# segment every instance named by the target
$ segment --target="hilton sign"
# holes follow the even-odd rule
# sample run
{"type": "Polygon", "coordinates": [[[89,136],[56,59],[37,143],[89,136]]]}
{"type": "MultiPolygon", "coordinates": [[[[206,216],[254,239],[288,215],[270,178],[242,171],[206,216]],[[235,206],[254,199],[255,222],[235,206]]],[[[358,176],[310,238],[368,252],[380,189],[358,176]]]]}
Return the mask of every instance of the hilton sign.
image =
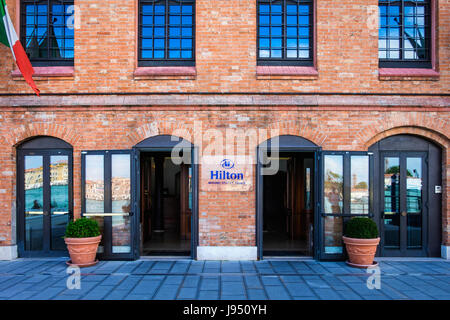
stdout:
{"type": "Polygon", "coordinates": [[[252,189],[253,181],[253,167],[251,163],[248,163],[248,158],[236,156],[210,156],[208,157],[203,157],[201,164],[201,189],[204,191],[249,191],[252,189]]]}

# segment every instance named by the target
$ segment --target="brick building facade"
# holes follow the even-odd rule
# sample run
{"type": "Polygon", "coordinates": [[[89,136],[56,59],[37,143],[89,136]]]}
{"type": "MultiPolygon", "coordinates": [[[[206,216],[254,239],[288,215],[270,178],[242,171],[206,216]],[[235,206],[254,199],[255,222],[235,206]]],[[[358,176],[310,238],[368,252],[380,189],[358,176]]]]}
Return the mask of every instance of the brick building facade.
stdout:
{"type": "MultiPolygon", "coordinates": [[[[226,136],[226,130],[268,129],[268,136],[249,140],[246,155],[255,156],[257,147],[275,132],[280,136],[298,136],[318,148],[311,157],[316,160],[317,183],[313,204],[321,202],[325,192],[320,180],[322,164],[326,152],[369,152],[377,157],[370,166],[372,210],[380,209],[381,173],[374,168],[382,165],[381,155],[370,148],[392,137],[417,137],[440,150],[438,171],[422,171],[439,173],[438,183],[432,185],[429,176],[428,215],[438,215],[439,226],[430,222],[422,227],[424,237],[439,234],[438,240],[424,242],[423,246],[439,241],[439,256],[449,258],[450,228],[449,198],[450,160],[448,150],[450,143],[450,88],[450,6],[448,1],[430,0],[431,68],[379,68],[379,29],[372,24],[374,8],[378,8],[378,1],[347,0],[334,3],[319,0],[313,1],[312,66],[259,65],[257,56],[258,10],[257,0],[195,0],[195,62],[193,66],[143,66],[139,64],[139,2],[135,0],[121,1],[115,0],[95,1],[75,0],[74,54],[72,66],[36,66],[34,78],[43,95],[36,97],[16,70],[10,51],[4,46],[0,50],[0,258],[13,258],[17,256],[23,235],[18,229],[25,228],[20,209],[19,157],[18,148],[25,143],[42,136],[57,138],[72,146],[73,174],[71,181],[74,217],[86,212],[83,197],[83,152],[102,150],[131,150],[147,139],[177,133],[182,138],[193,143],[195,123],[199,123],[203,131],[216,130],[226,136]],[[432,196],[440,196],[436,213],[431,208],[432,196]],[[436,186],[441,186],[442,194],[434,193],[436,186]]],[[[206,259],[263,258],[263,233],[258,208],[262,203],[257,194],[260,187],[255,164],[250,171],[250,187],[246,192],[239,189],[226,191],[207,188],[200,162],[192,193],[198,198],[190,209],[193,219],[191,238],[195,247],[191,253],[193,258],[206,259]]],[[[323,216],[317,206],[313,211],[314,257],[327,258],[323,243],[323,216]]],[[[131,216],[135,224],[131,234],[133,258],[142,256],[139,219],[131,216]]],[[[20,0],[6,0],[18,33],[20,29],[20,0]]],[[[211,144],[207,135],[202,140],[201,153],[211,144]]],[[[374,217],[381,230],[386,222],[375,212],[374,217]]],[[[424,256],[436,256],[436,248],[427,248],[424,256]]],[[[132,188],[136,202],[141,200],[139,192],[132,188]]],[[[137,181],[135,169],[132,165],[131,181],[137,181]]],[[[406,145],[403,153],[419,151],[406,145]]],[[[234,145],[235,141],[225,139],[225,143],[234,145]]],[[[150,151],[147,145],[140,153],[150,151]]],[[[379,255],[389,255],[383,250],[379,255]]],[[[225,156],[226,152],[215,155],[225,156]]]]}

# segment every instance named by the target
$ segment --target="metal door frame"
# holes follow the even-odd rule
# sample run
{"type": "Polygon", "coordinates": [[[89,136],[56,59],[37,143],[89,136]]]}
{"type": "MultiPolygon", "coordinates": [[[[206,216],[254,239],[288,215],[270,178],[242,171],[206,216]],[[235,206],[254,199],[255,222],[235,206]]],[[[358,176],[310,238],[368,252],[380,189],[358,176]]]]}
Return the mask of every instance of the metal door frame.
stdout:
{"type": "Polygon", "coordinates": [[[50,149],[17,149],[17,195],[16,199],[17,213],[17,235],[18,257],[49,257],[68,256],[67,250],[51,250],[51,215],[43,215],[43,250],[36,251],[30,250],[25,250],[26,233],[25,204],[25,187],[24,183],[25,173],[25,156],[42,156],[43,160],[43,211],[50,211],[51,192],[50,187],[50,156],[68,155],[68,169],[69,215],[69,219],[73,221],[73,150],[68,148],[50,149]]]}
{"type": "Polygon", "coordinates": [[[379,187],[380,211],[379,221],[380,229],[380,255],[388,257],[424,257],[428,256],[428,216],[429,212],[428,195],[428,151],[379,151],[379,166],[378,175],[380,179],[379,187]],[[422,208],[422,249],[407,249],[407,216],[403,217],[400,213],[399,249],[393,249],[385,248],[384,243],[384,180],[382,177],[384,174],[384,157],[398,157],[400,169],[400,212],[407,209],[405,208],[406,202],[406,158],[411,157],[418,158],[422,158],[422,197],[423,201],[422,208]]]}
{"type": "MultiPolygon", "coordinates": [[[[191,245],[190,256],[193,260],[197,258],[197,248],[199,240],[198,233],[198,176],[198,148],[191,144],[191,157],[192,179],[192,204],[191,227],[191,245]]],[[[141,200],[140,189],[141,174],[140,165],[140,156],[141,152],[172,152],[172,146],[162,147],[163,146],[150,147],[152,146],[139,147],[135,146],[133,149],[134,168],[133,172],[135,184],[134,182],[135,189],[133,193],[135,218],[138,227],[140,224],[140,204],[141,200]]],[[[140,230],[137,226],[133,232],[135,236],[134,255],[135,259],[140,258],[140,237],[141,235],[140,230]]]]}
{"type": "MultiPolygon", "coordinates": [[[[318,208],[319,179],[318,164],[319,155],[321,151],[321,147],[318,146],[314,147],[310,146],[306,147],[302,146],[294,147],[290,146],[286,147],[281,146],[277,149],[279,153],[289,152],[292,153],[314,153],[314,179],[312,179],[314,186],[314,193],[313,197],[314,209],[313,254],[315,259],[317,259],[319,253],[318,249],[319,229],[317,224],[318,208]]],[[[258,260],[264,260],[263,249],[263,181],[261,173],[262,166],[260,156],[260,152],[269,149],[266,147],[258,146],[256,152],[257,152],[256,177],[256,234],[257,256],[258,260]]]]}

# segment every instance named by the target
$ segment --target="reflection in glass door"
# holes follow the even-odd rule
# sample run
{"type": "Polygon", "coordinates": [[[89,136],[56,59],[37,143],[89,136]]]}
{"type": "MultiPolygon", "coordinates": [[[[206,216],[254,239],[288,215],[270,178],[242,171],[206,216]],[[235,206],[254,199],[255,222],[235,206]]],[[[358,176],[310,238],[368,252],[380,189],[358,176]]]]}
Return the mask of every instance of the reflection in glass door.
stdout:
{"type": "Polygon", "coordinates": [[[425,204],[426,202],[426,192],[422,192],[427,189],[427,183],[425,171],[426,167],[424,166],[426,154],[417,152],[403,152],[401,153],[386,153],[382,156],[383,176],[382,182],[383,188],[382,194],[383,208],[383,222],[382,233],[384,254],[395,256],[420,256],[425,255],[424,233],[426,230],[423,226],[427,213],[425,204]]]}
{"type": "Polygon", "coordinates": [[[131,259],[133,254],[132,232],[134,223],[133,220],[132,197],[132,170],[131,153],[127,150],[108,150],[104,151],[82,151],[82,216],[98,221],[102,237],[98,251],[100,259],[131,259]]]}
{"type": "Polygon", "coordinates": [[[69,159],[68,155],[50,156],[50,194],[51,198],[50,203],[51,225],[51,250],[65,250],[66,246],[63,238],[65,233],[66,227],[70,219],[69,214],[69,159]]]}
{"type": "Polygon", "coordinates": [[[63,238],[67,224],[71,218],[72,200],[71,192],[72,170],[72,150],[49,150],[42,151],[18,150],[18,189],[19,251],[21,256],[34,256],[63,255],[66,251],[66,246],[63,238]]]}
{"type": "Polygon", "coordinates": [[[25,213],[25,250],[39,251],[43,250],[44,217],[43,175],[43,156],[25,156],[25,177],[24,181],[25,213]]]}

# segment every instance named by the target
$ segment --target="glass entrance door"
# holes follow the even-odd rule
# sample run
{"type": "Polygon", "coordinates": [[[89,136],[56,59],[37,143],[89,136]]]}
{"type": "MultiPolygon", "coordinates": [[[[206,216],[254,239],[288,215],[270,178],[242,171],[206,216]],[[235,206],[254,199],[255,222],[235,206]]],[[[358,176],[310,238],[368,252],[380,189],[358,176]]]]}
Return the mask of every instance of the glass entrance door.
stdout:
{"type": "Polygon", "coordinates": [[[137,252],[133,250],[136,236],[136,223],[134,213],[134,203],[133,199],[134,183],[132,154],[131,150],[106,150],[104,151],[82,151],[81,167],[82,185],[82,216],[96,220],[99,225],[102,237],[98,250],[98,258],[104,260],[125,259],[134,259],[137,252]]]}
{"type": "Polygon", "coordinates": [[[427,177],[426,152],[388,152],[381,155],[381,172],[383,176],[381,178],[382,193],[381,197],[382,203],[382,228],[381,233],[383,254],[387,256],[426,256],[426,249],[427,211],[427,177]]]}
{"type": "Polygon", "coordinates": [[[39,151],[19,150],[18,155],[18,179],[19,245],[19,256],[37,256],[60,255],[66,254],[66,246],[63,238],[67,224],[72,216],[72,150],[39,151]]]}

